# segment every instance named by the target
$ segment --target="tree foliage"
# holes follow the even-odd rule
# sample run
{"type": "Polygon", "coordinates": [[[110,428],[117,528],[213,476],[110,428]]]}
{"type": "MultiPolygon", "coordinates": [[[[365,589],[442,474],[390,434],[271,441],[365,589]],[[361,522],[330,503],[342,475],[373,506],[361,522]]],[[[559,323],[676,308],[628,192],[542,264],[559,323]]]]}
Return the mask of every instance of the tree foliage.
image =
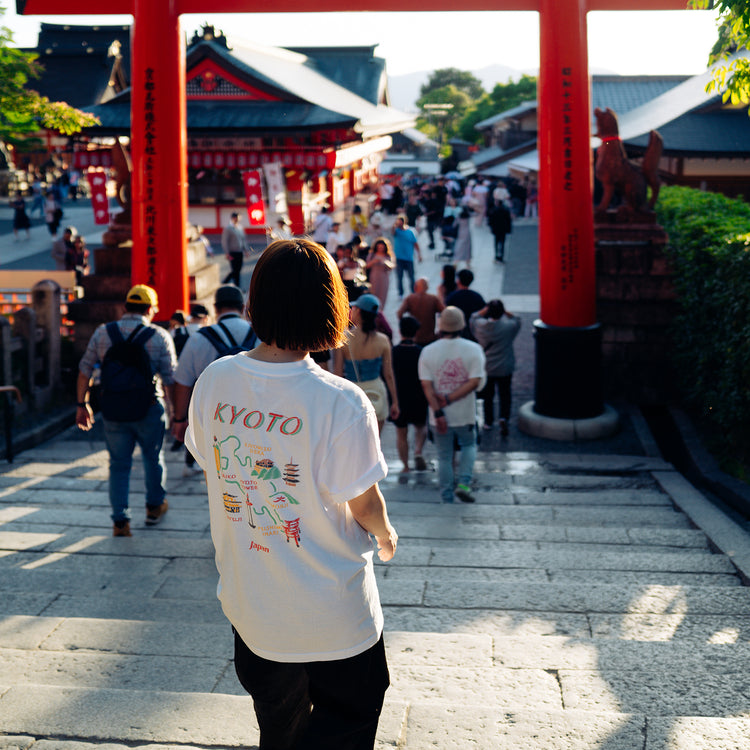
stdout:
{"type": "MultiPolygon", "coordinates": [[[[13,40],[11,30],[0,26],[0,141],[14,143],[26,136],[45,128],[58,131],[66,135],[72,134],[87,126],[96,124],[98,120],[92,115],[83,112],[63,102],[55,102],[26,87],[30,80],[38,78],[42,71],[35,55],[10,46],[13,40]]],[[[0,18],[5,13],[4,8],[0,7],[0,18]]]]}
{"type": "Polygon", "coordinates": [[[459,136],[468,142],[479,143],[483,136],[475,128],[476,124],[495,115],[518,106],[525,101],[535,100],[537,96],[537,79],[527,75],[523,75],[518,81],[509,80],[506,84],[497,83],[490,94],[485,94],[469,108],[459,124],[458,131],[459,136]]]}
{"type": "Polygon", "coordinates": [[[452,85],[457,90],[465,92],[470,99],[474,100],[479,98],[485,93],[481,81],[468,71],[462,71],[456,68],[450,67],[436,70],[431,73],[426,83],[421,86],[420,93],[420,99],[431,94],[435,90],[441,90],[452,85]]]}
{"type": "Polygon", "coordinates": [[[715,70],[713,79],[707,86],[708,91],[721,92],[724,102],[729,101],[733,104],[750,104],[750,60],[744,58],[728,61],[729,56],[740,50],[748,48],[750,39],[750,0],[691,0],[691,6],[698,9],[717,8],[720,14],[717,40],[709,55],[709,66],[726,59],[727,64],[718,66],[715,70]]]}
{"type": "Polygon", "coordinates": [[[443,139],[449,139],[456,135],[458,126],[466,111],[473,101],[467,93],[451,84],[438,88],[432,88],[417,100],[417,105],[421,111],[417,119],[417,128],[429,136],[440,142],[442,133],[443,139]],[[440,109],[431,109],[428,105],[451,105],[450,108],[440,109]]]}
{"type": "Polygon", "coordinates": [[[683,394],[700,415],[714,423],[725,440],[724,453],[732,452],[743,462],[750,462],[750,391],[747,384],[750,380],[750,236],[746,234],[750,221],[750,207],[745,201],[684,187],[667,187],[662,189],[657,207],[657,220],[666,230],[670,240],[668,250],[674,271],[679,307],[674,326],[674,356],[683,394]]]}

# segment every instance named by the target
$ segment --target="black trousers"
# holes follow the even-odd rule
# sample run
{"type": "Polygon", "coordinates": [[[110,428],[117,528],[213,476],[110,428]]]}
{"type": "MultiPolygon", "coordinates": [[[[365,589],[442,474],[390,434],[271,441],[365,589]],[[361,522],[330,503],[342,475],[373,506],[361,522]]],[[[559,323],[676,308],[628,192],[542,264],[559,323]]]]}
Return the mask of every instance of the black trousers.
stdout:
{"type": "Polygon", "coordinates": [[[499,398],[499,416],[503,419],[508,420],[510,416],[511,406],[511,383],[512,375],[506,376],[488,376],[486,385],[481,392],[477,394],[479,398],[483,398],[484,414],[484,421],[487,426],[493,424],[494,414],[493,403],[495,390],[497,390],[499,398]]]}
{"type": "Polygon", "coordinates": [[[494,235],[495,243],[495,260],[504,260],[505,245],[505,241],[506,235],[494,235]]]}
{"type": "Polygon", "coordinates": [[[382,636],[373,647],[356,656],[341,660],[298,663],[281,663],[267,660],[253,653],[235,631],[235,669],[241,685],[252,696],[260,733],[260,750],[372,750],[385,692],[390,683],[382,636]]]}
{"type": "Polygon", "coordinates": [[[222,283],[229,283],[230,281],[239,287],[240,285],[240,274],[243,264],[243,253],[232,252],[230,255],[230,262],[231,270],[224,279],[222,283]]]}

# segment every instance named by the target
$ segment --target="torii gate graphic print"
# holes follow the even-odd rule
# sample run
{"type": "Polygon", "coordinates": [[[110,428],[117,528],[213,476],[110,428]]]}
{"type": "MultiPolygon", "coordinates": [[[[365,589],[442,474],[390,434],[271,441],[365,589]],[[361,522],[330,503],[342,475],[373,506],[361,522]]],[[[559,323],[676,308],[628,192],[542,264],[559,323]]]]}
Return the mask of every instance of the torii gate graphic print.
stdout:
{"type": "MultiPolygon", "coordinates": [[[[597,327],[596,313],[592,186],[591,119],[587,43],[587,12],[593,11],[638,10],[686,10],[687,0],[469,0],[461,4],[461,11],[539,11],[540,18],[539,131],[539,238],[541,329],[537,329],[537,367],[570,367],[567,347],[572,340],[574,352],[579,331],[584,342],[597,327]],[[549,353],[540,357],[539,346],[549,353]]],[[[155,286],[164,311],[187,308],[188,300],[185,235],[187,207],[185,50],[178,17],[184,13],[340,12],[353,10],[346,0],[276,0],[273,4],[247,0],[110,0],[105,4],[91,0],[16,0],[19,15],[70,14],[133,14],[131,45],[131,126],[133,242],[132,281],[155,286]]],[[[587,398],[588,384],[582,383],[580,400],[565,393],[552,396],[549,409],[540,413],[554,417],[587,418],[602,409],[601,400],[587,398]]],[[[456,11],[454,0],[359,0],[356,11],[456,11]]],[[[537,371],[537,401],[539,406],[540,375],[537,371]]],[[[597,344],[583,343],[583,350],[597,344]]]]}

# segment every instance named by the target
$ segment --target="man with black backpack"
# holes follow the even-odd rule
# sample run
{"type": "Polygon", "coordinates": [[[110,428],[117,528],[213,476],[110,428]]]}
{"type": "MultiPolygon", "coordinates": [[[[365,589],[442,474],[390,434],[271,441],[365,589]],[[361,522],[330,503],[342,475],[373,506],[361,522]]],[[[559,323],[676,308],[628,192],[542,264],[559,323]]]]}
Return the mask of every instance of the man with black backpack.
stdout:
{"type": "MultiPolygon", "coordinates": [[[[188,407],[193,388],[199,376],[210,363],[223,356],[234,354],[254,348],[257,340],[249,321],[242,316],[245,300],[242,292],[238,287],[231,284],[225,284],[216,290],[214,300],[217,323],[200,328],[197,335],[191,335],[180,356],[175,378],[174,418],[172,422],[172,434],[176,440],[183,441],[187,426],[187,417],[188,407]]],[[[188,453],[184,474],[202,473],[200,469],[192,470],[194,462],[188,453]]]]}
{"type": "Polygon", "coordinates": [[[158,309],[158,299],[155,290],[145,285],[135,285],[127,294],[124,314],[120,321],[100,325],[89,340],[86,351],[78,366],[76,425],[86,432],[93,426],[94,418],[87,396],[95,366],[101,363],[101,388],[100,403],[106,443],[110,458],[109,497],[112,506],[113,536],[131,536],[128,498],[130,473],[135,445],[140,445],[143,460],[146,489],[146,525],[154,525],[162,519],[168,508],[166,497],[166,470],[162,448],[166,427],[166,407],[163,390],[171,403],[173,394],[176,359],[175,347],[171,337],[165,329],[150,324],[158,309]]]}

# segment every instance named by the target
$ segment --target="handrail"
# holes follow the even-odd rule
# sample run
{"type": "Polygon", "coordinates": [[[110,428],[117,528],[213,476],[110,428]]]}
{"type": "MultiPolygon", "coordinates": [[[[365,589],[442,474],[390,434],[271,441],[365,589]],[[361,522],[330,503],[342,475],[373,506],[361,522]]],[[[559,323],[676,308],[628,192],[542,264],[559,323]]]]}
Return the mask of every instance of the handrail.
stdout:
{"type": "MultiPolygon", "coordinates": [[[[6,448],[6,460],[12,464],[14,455],[13,450],[12,431],[13,415],[14,410],[12,401],[7,400],[4,418],[4,425],[6,448]]],[[[0,386],[0,393],[14,393],[16,398],[16,403],[21,403],[22,399],[21,392],[17,387],[10,385],[0,386]]]]}

